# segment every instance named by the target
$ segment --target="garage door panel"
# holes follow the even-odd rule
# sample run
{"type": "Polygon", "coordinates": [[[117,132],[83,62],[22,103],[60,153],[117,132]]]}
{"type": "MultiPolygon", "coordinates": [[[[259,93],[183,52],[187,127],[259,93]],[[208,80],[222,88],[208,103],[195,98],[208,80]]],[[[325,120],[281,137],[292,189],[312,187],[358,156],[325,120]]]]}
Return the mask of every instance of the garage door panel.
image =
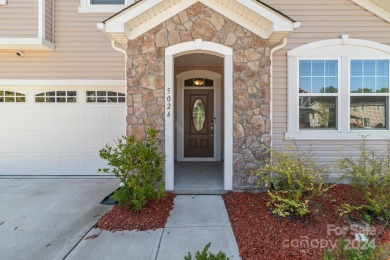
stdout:
{"type": "Polygon", "coordinates": [[[81,148],[80,144],[81,144],[82,139],[83,135],[81,134],[78,135],[74,134],[69,134],[63,133],[65,134],[60,135],[59,140],[59,146],[58,148],[62,151],[69,151],[80,150],[81,148]]]}
{"type": "Polygon", "coordinates": [[[89,171],[93,171],[98,172],[98,168],[102,168],[107,166],[107,161],[106,161],[102,159],[98,156],[90,155],[91,156],[86,156],[84,162],[84,170],[89,171]]]}
{"type": "MultiPolygon", "coordinates": [[[[32,86],[25,103],[0,104],[0,175],[102,175],[96,169],[107,166],[107,162],[99,157],[99,151],[107,144],[114,145],[118,137],[125,134],[126,124],[126,103],[113,104],[103,103],[90,104],[80,97],[77,103],[62,104],[58,103],[36,103],[30,95],[34,95],[36,91],[32,86]]],[[[79,94],[86,91],[82,88],[76,88],[79,94]]]]}
{"type": "Polygon", "coordinates": [[[62,171],[75,171],[79,170],[80,158],[78,157],[71,157],[65,156],[59,158],[59,170],[62,171]]]}
{"type": "Polygon", "coordinates": [[[55,151],[58,143],[58,135],[56,138],[55,133],[51,132],[45,132],[43,133],[39,132],[35,132],[33,135],[34,145],[33,147],[35,151],[40,151],[44,152],[48,150],[55,151]]]}
{"type": "Polygon", "coordinates": [[[9,156],[5,157],[6,163],[5,161],[5,166],[6,170],[11,171],[29,171],[30,169],[30,160],[29,156],[25,155],[26,156],[9,156]]]}
{"type": "Polygon", "coordinates": [[[27,108],[17,108],[19,109],[8,110],[7,113],[8,114],[7,119],[7,125],[8,129],[17,130],[22,130],[31,129],[31,125],[33,121],[33,113],[27,108]]]}
{"type": "Polygon", "coordinates": [[[121,127],[125,127],[126,125],[126,116],[124,111],[123,110],[119,110],[117,111],[110,111],[109,114],[109,126],[112,127],[116,127],[114,126],[121,127]]]}
{"type": "Polygon", "coordinates": [[[101,110],[93,109],[87,109],[84,113],[84,120],[86,129],[96,129],[96,127],[104,128],[105,124],[105,111],[101,110]]]}
{"type": "Polygon", "coordinates": [[[80,109],[71,109],[67,108],[71,111],[59,111],[56,116],[56,120],[59,127],[60,127],[64,130],[75,130],[79,129],[83,127],[83,118],[81,114],[80,116],[80,109]]]}
{"type": "Polygon", "coordinates": [[[0,131],[0,153],[4,152],[5,153],[10,153],[22,151],[26,152],[32,150],[30,149],[32,142],[31,136],[30,132],[22,131],[0,131]]]}
{"type": "Polygon", "coordinates": [[[106,144],[105,139],[105,134],[90,134],[85,136],[85,147],[84,145],[85,150],[92,150],[97,151],[95,150],[100,149],[106,144]]]}
{"type": "Polygon", "coordinates": [[[56,166],[56,157],[52,156],[32,156],[34,168],[36,171],[40,171],[44,172],[47,171],[58,170],[58,168],[56,166]]]}

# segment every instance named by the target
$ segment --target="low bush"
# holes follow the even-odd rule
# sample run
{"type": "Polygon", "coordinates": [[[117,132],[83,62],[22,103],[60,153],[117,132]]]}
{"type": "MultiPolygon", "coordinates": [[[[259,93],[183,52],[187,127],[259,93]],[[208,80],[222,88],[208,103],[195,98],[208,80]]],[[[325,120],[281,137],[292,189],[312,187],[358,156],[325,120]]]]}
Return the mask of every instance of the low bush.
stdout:
{"type": "MultiPolygon", "coordinates": [[[[229,260],[229,259],[224,252],[220,251],[219,252],[217,255],[212,254],[214,253],[208,252],[208,251],[211,245],[211,242],[209,242],[202,251],[202,252],[197,251],[195,254],[195,258],[194,260],[229,260]]],[[[190,252],[184,258],[184,260],[193,260],[192,256],[190,252]]]]}
{"type": "Polygon", "coordinates": [[[390,147],[384,152],[379,152],[372,149],[367,146],[366,136],[364,137],[359,145],[359,155],[355,156],[345,157],[338,162],[338,165],[343,174],[340,179],[347,179],[351,185],[361,192],[366,202],[364,205],[354,205],[344,204],[341,210],[343,214],[356,210],[362,212],[366,220],[371,219],[371,216],[382,216],[387,219],[390,219],[390,147]]]}
{"type": "Polygon", "coordinates": [[[165,193],[162,181],[163,175],[164,156],[157,147],[161,144],[161,140],[157,137],[159,132],[148,127],[147,132],[147,140],[140,142],[135,140],[134,136],[123,137],[119,139],[116,147],[106,145],[99,153],[100,157],[108,161],[108,167],[99,169],[100,172],[111,173],[118,177],[124,185],[113,194],[112,198],[117,201],[119,206],[132,208],[135,212],[141,210],[147,203],[150,199],[163,197],[165,193]]]}
{"type": "Polygon", "coordinates": [[[284,150],[280,151],[275,149],[270,149],[269,153],[273,155],[266,160],[265,165],[251,173],[259,177],[257,184],[259,186],[263,185],[272,187],[267,191],[271,198],[267,206],[273,208],[273,212],[282,218],[292,214],[302,217],[310,212],[309,205],[313,198],[321,195],[329,188],[325,182],[326,174],[329,171],[323,167],[319,167],[313,157],[312,151],[306,152],[300,152],[295,142],[293,145],[288,145],[284,146],[284,150]]]}

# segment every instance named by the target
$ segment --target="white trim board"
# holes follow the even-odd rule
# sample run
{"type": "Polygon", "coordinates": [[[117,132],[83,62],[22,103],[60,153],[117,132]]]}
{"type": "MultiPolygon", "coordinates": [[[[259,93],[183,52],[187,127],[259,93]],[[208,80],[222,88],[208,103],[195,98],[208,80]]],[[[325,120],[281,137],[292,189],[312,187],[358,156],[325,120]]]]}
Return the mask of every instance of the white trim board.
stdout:
{"type": "Polygon", "coordinates": [[[225,136],[224,141],[224,190],[233,190],[233,49],[217,43],[198,40],[180,43],[166,48],[165,53],[165,139],[165,152],[166,156],[165,171],[165,186],[166,190],[174,190],[174,135],[175,131],[174,122],[175,124],[174,115],[174,59],[175,57],[191,53],[207,53],[224,57],[224,116],[225,120],[224,125],[225,136]]]}
{"type": "Polygon", "coordinates": [[[0,38],[0,51],[5,50],[30,50],[49,51],[54,51],[55,47],[55,44],[43,38],[0,38]]]}
{"type": "Polygon", "coordinates": [[[12,79],[0,79],[0,86],[126,86],[126,80],[81,80],[77,79],[71,80],[73,79],[53,80],[38,80],[30,79],[26,80],[12,79]]]}

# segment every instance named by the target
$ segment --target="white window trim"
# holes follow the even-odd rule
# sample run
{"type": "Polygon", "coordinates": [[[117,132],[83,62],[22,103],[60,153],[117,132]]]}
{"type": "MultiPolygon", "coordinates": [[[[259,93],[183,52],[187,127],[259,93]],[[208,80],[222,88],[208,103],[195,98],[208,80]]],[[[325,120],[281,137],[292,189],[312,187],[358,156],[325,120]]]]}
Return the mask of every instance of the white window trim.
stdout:
{"type": "Polygon", "coordinates": [[[95,5],[91,4],[91,0],[80,0],[80,5],[78,9],[79,13],[115,13],[120,11],[126,7],[127,6],[134,3],[136,1],[134,0],[125,0],[125,4],[124,5],[116,4],[95,5]]]}
{"type": "MultiPolygon", "coordinates": [[[[350,121],[349,116],[350,108],[349,103],[350,95],[349,91],[350,71],[350,59],[381,59],[390,60],[390,46],[385,45],[365,40],[349,39],[348,35],[343,35],[341,39],[326,40],[307,44],[299,47],[288,52],[288,118],[287,131],[285,134],[285,139],[308,140],[354,140],[361,139],[362,136],[367,136],[367,139],[377,140],[381,140],[390,138],[390,130],[351,130],[349,125],[350,121]],[[339,59],[339,87],[338,109],[337,114],[338,126],[338,130],[299,130],[299,113],[297,113],[299,106],[299,98],[298,88],[299,72],[298,70],[299,60],[308,59],[334,59],[335,56],[339,59]],[[365,56],[361,56],[363,52],[365,56]],[[364,47],[364,52],[361,51],[364,47]]],[[[387,122],[389,125],[389,111],[387,111],[387,122]]]]}

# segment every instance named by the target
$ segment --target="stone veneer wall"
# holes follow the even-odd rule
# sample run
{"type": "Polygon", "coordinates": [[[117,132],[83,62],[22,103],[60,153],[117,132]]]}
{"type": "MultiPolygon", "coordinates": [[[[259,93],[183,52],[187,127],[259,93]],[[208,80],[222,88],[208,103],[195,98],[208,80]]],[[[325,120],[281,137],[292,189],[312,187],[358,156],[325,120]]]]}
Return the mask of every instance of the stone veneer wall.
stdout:
{"type": "Polygon", "coordinates": [[[271,140],[270,97],[270,50],[268,41],[261,38],[201,3],[197,3],[187,9],[174,16],[160,25],[134,40],[128,42],[128,69],[127,73],[128,79],[128,98],[127,135],[134,135],[139,140],[145,138],[145,130],[149,125],[163,132],[164,128],[164,56],[165,48],[178,43],[200,39],[219,43],[231,47],[234,52],[234,66],[233,70],[234,88],[234,142],[234,174],[233,181],[234,189],[244,189],[253,188],[255,179],[248,174],[250,170],[256,168],[258,162],[264,161],[264,152],[270,145],[271,140]]]}

